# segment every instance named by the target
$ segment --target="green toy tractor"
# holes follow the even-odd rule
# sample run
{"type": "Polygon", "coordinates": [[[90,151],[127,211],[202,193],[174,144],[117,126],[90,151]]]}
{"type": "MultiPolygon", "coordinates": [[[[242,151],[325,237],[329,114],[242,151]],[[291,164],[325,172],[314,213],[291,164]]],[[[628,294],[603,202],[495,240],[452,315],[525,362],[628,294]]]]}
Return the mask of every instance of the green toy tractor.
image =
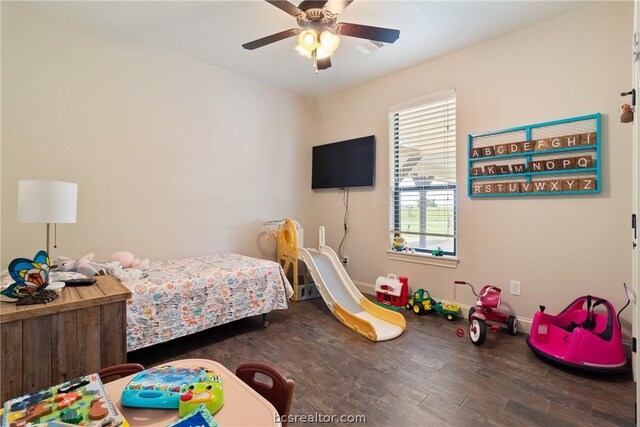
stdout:
{"type": "Polygon", "coordinates": [[[406,305],[406,309],[412,309],[416,314],[421,315],[433,309],[432,308],[433,301],[430,296],[429,292],[423,289],[417,289],[409,299],[406,305]]]}
{"type": "Polygon", "coordinates": [[[423,289],[419,289],[413,293],[406,306],[407,309],[412,309],[417,315],[422,315],[430,311],[435,311],[441,314],[448,320],[453,320],[458,316],[459,306],[453,303],[444,301],[437,301],[431,297],[428,291],[423,289]]]}

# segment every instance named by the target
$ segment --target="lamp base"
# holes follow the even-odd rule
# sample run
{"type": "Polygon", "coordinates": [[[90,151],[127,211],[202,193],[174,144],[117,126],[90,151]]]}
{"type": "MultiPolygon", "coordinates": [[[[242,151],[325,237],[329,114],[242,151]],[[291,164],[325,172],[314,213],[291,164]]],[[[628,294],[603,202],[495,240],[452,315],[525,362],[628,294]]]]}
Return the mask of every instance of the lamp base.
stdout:
{"type": "Polygon", "coordinates": [[[44,290],[28,296],[19,299],[16,303],[17,306],[24,305],[41,304],[51,302],[58,298],[58,293],[54,291],[50,290],[44,290]]]}

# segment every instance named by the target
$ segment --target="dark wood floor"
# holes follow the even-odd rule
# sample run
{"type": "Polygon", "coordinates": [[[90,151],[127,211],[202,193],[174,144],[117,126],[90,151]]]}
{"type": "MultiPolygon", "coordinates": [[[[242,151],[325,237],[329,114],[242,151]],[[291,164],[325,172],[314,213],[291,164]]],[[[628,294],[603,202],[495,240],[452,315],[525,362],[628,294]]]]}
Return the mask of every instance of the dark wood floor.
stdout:
{"type": "Polygon", "coordinates": [[[457,426],[468,425],[509,426],[634,426],[635,385],[629,377],[595,377],[564,371],[537,359],[527,347],[524,336],[512,337],[503,332],[490,332],[483,347],[472,346],[467,334],[461,339],[454,334],[457,327],[467,328],[465,319],[450,322],[437,315],[419,317],[407,312],[408,330],[400,337],[389,342],[373,343],[344,327],[329,312],[321,299],[296,303],[291,301],[289,310],[269,314],[270,325],[265,329],[259,317],[242,320],[167,343],[129,353],[128,361],[141,363],[148,367],[180,358],[205,358],[218,361],[233,371],[241,362],[260,361],[271,364],[296,382],[291,414],[306,414],[367,415],[367,425],[457,426]]]}

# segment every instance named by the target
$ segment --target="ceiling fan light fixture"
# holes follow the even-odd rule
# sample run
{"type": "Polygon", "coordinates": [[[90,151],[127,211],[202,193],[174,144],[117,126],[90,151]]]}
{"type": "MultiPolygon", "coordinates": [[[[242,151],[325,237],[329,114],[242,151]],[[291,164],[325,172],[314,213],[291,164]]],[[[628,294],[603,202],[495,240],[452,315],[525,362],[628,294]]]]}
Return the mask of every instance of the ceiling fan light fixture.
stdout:
{"type": "Polygon", "coordinates": [[[312,51],[309,51],[300,45],[297,45],[295,48],[296,51],[302,55],[308,58],[311,58],[311,55],[312,51]]]}
{"type": "Polygon", "coordinates": [[[400,34],[399,30],[337,21],[338,14],[342,12],[354,0],[305,0],[297,6],[287,0],[265,0],[270,4],[285,12],[296,20],[298,28],[291,28],[241,45],[244,49],[253,50],[289,38],[298,37],[299,45],[295,47],[296,51],[308,58],[312,59],[316,71],[329,69],[332,65],[331,56],[338,47],[342,36],[351,37],[368,40],[380,47],[385,43],[390,44],[398,40],[400,34]]]}
{"type": "Polygon", "coordinates": [[[324,30],[320,35],[320,44],[323,49],[330,54],[334,52],[340,43],[340,39],[337,34],[335,34],[328,30],[324,30]]]}
{"type": "Polygon", "coordinates": [[[331,54],[331,52],[326,51],[322,46],[318,46],[316,49],[316,59],[323,59],[329,57],[331,54]]]}
{"type": "Polygon", "coordinates": [[[318,36],[316,31],[312,29],[308,29],[303,31],[299,34],[298,40],[301,47],[309,52],[315,50],[318,45],[318,36]]]}

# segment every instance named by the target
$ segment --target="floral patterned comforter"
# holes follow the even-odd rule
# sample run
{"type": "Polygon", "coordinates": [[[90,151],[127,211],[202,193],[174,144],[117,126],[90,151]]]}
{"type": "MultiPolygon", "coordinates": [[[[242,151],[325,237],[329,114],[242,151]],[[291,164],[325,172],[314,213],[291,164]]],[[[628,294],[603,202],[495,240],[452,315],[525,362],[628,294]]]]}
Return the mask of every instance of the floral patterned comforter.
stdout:
{"type": "Polygon", "coordinates": [[[275,309],[284,309],[288,307],[287,302],[293,291],[280,266],[275,262],[234,254],[227,254],[152,262],[147,277],[138,280],[123,282],[132,292],[132,298],[127,301],[127,352],[194,333],[211,327],[247,317],[270,312],[275,309]]]}

